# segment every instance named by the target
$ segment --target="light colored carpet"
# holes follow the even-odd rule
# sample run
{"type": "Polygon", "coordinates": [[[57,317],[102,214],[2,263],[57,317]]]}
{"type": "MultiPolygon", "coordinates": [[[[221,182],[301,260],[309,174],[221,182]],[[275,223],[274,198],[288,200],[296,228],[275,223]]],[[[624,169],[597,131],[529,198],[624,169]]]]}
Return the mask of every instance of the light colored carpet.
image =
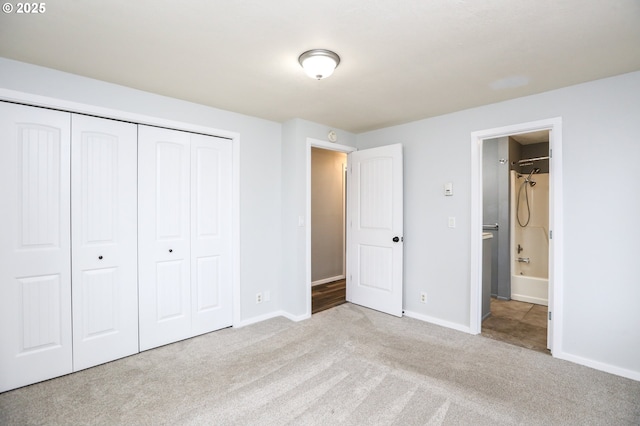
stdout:
{"type": "Polygon", "coordinates": [[[350,304],[346,304],[315,315],[309,320],[297,323],[277,318],[239,329],[228,329],[180,342],[56,379],[0,394],[0,425],[55,424],[148,424],[328,425],[333,424],[460,425],[542,424],[549,425],[611,425],[640,424],[640,383],[556,359],[544,354],[478,336],[472,336],[408,318],[396,318],[350,304]]]}

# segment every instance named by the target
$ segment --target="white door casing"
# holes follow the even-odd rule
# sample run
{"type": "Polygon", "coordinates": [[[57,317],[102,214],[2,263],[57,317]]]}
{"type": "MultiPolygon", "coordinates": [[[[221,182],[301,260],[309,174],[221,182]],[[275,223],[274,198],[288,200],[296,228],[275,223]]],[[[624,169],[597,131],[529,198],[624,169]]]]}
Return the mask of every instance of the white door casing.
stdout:
{"type": "Polygon", "coordinates": [[[353,152],[348,155],[348,185],[347,218],[348,234],[347,265],[347,301],[397,316],[402,317],[403,285],[403,189],[402,144],[395,144],[376,148],[353,152]]]}
{"type": "Polygon", "coordinates": [[[0,220],[3,224],[0,228],[0,392],[72,372],[72,360],[70,253],[70,134],[70,114],[61,112],[4,103],[0,103],[0,132],[3,151],[0,157],[0,220]]]}
{"type": "Polygon", "coordinates": [[[548,318],[547,345],[553,356],[565,357],[561,346],[563,326],[563,292],[562,287],[563,265],[562,259],[563,235],[562,218],[563,214],[562,189],[562,117],[548,119],[473,132],[471,136],[471,174],[472,178],[471,199],[471,249],[470,324],[469,331],[474,334],[481,333],[481,296],[482,284],[481,280],[482,240],[482,141],[488,139],[543,130],[549,130],[549,146],[550,150],[549,173],[549,286],[548,307],[550,314],[548,318]]]}
{"type": "MultiPolygon", "coordinates": [[[[558,136],[561,138],[560,131],[561,127],[561,123],[556,123],[556,125],[549,130],[549,174],[550,178],[549,187],[549,226],[550,234],[556,228],[556,240],[549,238],[548,279],[548,310],[553,314],[554,309],[558,314],[560,310],[556,302],[555,298],[557,294],[554,289],[559,279],[557,272],[557,264],[554,268],[554,263],[557,258],[555,251],[560,244],[557,240],[561,239],[561,226],[557,226],[558,211],[560,210],[560,203],[555,201],[559,191],[558,184],[561,180],[561,174],[560,163],[553,158],[552,150],[555,149],[557,159],[561,158],[561,149],[558,136]]],[[[554,328],[556,324],[552,323],[552,315],[547,315],[547,347],[553,354],[554,332],[554,328]]]]}
{"type": "Polygon", "coordinates": [[[138,348],[137,228],[137,126],[133,124],[74,114],[72,120],[71,160],[72,268],[73,346],[73,364],[76,371],[136,353],[138,348]]]}
{"type": "Polygon", "coordinates": [[[138,171],[139,196],[138,200],[139,246],[139,328],[140,350],[145,350],[186,338],[190,335],[191,324],[190,245],[190,158],[189,137],[188,133],[140,125],[138,131],[138,158],[139,162],[138,171]]]}

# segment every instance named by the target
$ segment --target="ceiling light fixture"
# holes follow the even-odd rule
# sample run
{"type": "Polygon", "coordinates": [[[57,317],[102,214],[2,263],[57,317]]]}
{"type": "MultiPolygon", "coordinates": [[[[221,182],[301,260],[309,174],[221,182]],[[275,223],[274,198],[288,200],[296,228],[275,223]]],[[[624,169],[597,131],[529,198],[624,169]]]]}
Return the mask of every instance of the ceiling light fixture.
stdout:
{"type": "Polygon", "coordinates": [[[320,80],[330,76],[334,71],[340,62],[340,57],[334,52],[324,49],[314,49],[302,53],[299,58],[299,62],[309,77],[320,80]]]}

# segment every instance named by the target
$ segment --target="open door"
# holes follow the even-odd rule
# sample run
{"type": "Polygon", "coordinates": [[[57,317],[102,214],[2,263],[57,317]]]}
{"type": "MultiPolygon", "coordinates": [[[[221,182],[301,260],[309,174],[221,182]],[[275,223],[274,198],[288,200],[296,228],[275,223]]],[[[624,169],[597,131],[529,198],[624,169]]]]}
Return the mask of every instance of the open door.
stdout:
{"type": "Polygon", "coordinates": [[[396,144],[382,147],[353,152],[348,155],[347,247],[347,301],[399,317],[402,317],[403,286],[403,189],[402,144],[396,144]]]}

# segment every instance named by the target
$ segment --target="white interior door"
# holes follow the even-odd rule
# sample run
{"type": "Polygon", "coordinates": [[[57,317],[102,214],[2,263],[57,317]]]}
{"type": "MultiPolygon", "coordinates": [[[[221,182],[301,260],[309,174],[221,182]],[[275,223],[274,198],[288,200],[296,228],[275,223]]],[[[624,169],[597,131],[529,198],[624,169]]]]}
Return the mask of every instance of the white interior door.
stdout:
{"type": "Polygon", "coordinates": [[[348,155],[348,195],[347,208],[348,242],[347,301],[397,316],[402,316],[403,282],[403,188],[402,145],[397,144],[382,147],[353,152],[348,155]]]}
{"type": "Polygon", "coordinates": [[[4,103],[0,103],[0,144],[2,151],[0,158],[0,260],[0,392],[72,372],[71,297],[70,270],[70,114],[38,108],[4,103]]]}
{"type": "Polygon", "coordinates": [[[138,136],[139,161],[138,172],[139,195],[138,199],[139,247],[139,310],[140,350],[145,350],[189,337],[191,328],[190,231],[190,146],[188,133],[140,125],[138,136]]]}
{"type": "Polygon", "coordinates": [[[191,259],[192,335],[205,333],[232,325],[231,218],[232,142],[226,139],[194,134],[191,137],[191,259]]]}
{"type": "Polygon", "coordinates": [[[137,126],[133,124],[73,114],[72,119],[72,140],[71,144],[72,166],[71,200],[72,218],[72,257],[73,355],[74,371],[90,367],[138,352],[137,226],[137,126]]]}

